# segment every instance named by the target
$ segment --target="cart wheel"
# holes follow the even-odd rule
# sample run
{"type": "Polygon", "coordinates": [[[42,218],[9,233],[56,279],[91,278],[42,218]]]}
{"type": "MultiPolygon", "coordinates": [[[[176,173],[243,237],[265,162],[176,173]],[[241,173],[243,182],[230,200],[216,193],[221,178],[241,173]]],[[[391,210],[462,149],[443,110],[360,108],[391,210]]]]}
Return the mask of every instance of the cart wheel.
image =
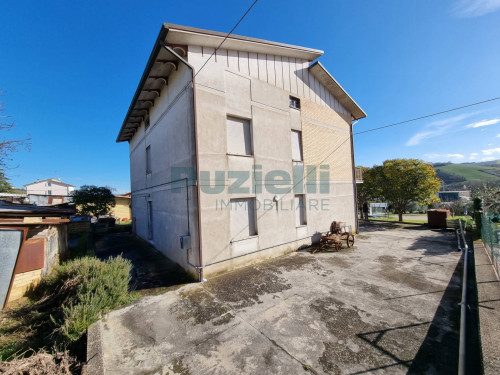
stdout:
{"type": "Polygon", "coordinates": [[[347,247],[350,248],[354,246],[354,235],[350,234],[352,235],[348,235],[347,239],[346,243],[347,241],[347,247]]]}

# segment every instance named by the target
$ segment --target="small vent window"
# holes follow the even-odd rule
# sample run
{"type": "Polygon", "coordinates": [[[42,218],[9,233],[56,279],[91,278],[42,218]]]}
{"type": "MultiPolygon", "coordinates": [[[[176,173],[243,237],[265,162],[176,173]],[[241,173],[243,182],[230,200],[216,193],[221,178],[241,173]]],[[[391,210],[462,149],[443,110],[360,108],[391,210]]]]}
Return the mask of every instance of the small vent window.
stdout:
{"type": "Polygon", "coordinates": [[[289,103],[290,108],[292,108],[300,110],[300,99],[299,99],[295,97],[290,96],[289,103]]]}
{"type": "Polygon", "coordinates": [[[151,163],[151,146],[148,146],[146,149],[146,174],[150,174],[152,172],[151,163]]]}

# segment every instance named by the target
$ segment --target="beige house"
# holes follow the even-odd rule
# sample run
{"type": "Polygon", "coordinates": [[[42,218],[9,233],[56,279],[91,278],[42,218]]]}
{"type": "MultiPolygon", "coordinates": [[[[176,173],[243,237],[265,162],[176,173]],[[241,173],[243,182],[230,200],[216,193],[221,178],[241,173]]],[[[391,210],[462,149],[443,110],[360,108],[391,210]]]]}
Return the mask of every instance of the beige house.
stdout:
{"type": "Polygon", "coordinates": [[[240,36],[232,35],[215,51],[227,34],[164,23],[117,139],[129,142],[130,151],[133,228],[137,234],[150,242],[160,251],[200,279],[267,258],[290,252],[317,241],[321,233],[327,231],[332,220],[340,220],[356,228],[355,178],[352,133],[352,121],[367,116],[317,59],[324,53],[318,50],[240,36]]]}
{"type": "Polygon", "coordinates": [[[132,215],[131,214],[130,201],[131,203],[131,193],[126,193],[128,194],[115,195],[115,205],[111,211],[111,215],[118,220],[126,221],[131,220],[132,215]]]}

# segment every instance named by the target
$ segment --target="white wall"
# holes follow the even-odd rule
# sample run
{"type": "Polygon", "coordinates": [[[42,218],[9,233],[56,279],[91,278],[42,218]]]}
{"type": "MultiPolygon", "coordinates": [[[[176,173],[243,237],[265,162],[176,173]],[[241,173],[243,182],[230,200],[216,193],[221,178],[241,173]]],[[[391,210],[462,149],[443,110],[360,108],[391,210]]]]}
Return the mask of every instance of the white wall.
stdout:
{"type": "MultiPolygon", "coordinates": [[[[257,259],[293,250],[318,238],[319,232],[327,231],[332,220],[343,221],[354,228],[355,221],[354,198],[350,141],[335,156],[343,168],[342,175],[336,175],[334,170],[330,170],[329,193],[312,193],[305,192],[306,202],[327,200],[327,207],[306,210],[307,225],[296,226],[296,214],[293,208],[295,197],[293,192],[279,194],[278,208],[275,202],[270,210],[260,207],[257,211],[257,235],[244,240],[234,241],[231,237],[231,210],[220,205],[236,198],[253,198],[262,203],[271,201],[276,194],[264,188],[259,193],[249,180],[242,186],[250,188],[248,192],[230,193],[229,188],[235,180],[228,178],[228,171],[248,171],[250,176],[255,166],[260,165],[262,176],[273,170],[285,171],[293,179],[291,135],[292,130],[304,131],[305,125],[310,140],[316,137],[316,129],[331,131],[328,137],[317,137],[324,142],[320,150],[311,149],[303,155],[305,164],[322,160],[321,153],[334,149],[339,137],[349,138],[350,115],[313,77],[308,75],[306,61],[292,62],[288,59],[249,56],[222,51],[217,53],[217,61],[209,62],[196,78],[196,88],[200,171],[210,171],[211,181],[200,179],[202,190],[209,185],[214,188],[215,171],[224,171],[223,192],[212,194],[202,191],[200,198],[201,212],[202,248],[204,264],[219,261],[260,249],[273,248],[267,251],[205,268],[205,275],[215,274],[257,259]],[[250,157],[229,155],[227,147],[227,115],[250,119],[251,126],[253,153],[250,157]],[[289,108],[289,95],[296,96],[303,100],[309,99],[318,106],[328,109],[338,123],[338,127],[321,122],[321,118],[315,118],[314,109],[309,111],[307,122],[302,112],[289,108]]],[[[188,59],[191,64],[200,67],[212,51],[189,46],[188,59]]],[[[294,182],[288,179],[285,183],[285,190],[290,191],[294,182]]]]}
{"type": "MultiPolygon", "coordinates": [[[[338,112],[347,115],[351,115],[339,102],[308,70],[309,61],[302,59],[280,56],[247,52],[219,49],[216,54],[208,64],[216,64],[222,67],[249,77],[256,78],[271,85],[282,89],[296,96],[306,98],[318,104],[330,107],[338,112]]],[[[212,53],[215,49],[198,46],[189,46],[189,63],[193,65],[196,69],[200,68],[212,53]]],[[[214,87],[209,82],[208,86],[214,87]]]]}
{"type": "Polygon", "coordinates": [[[52,180],[48,181],[44,181],[36,182],[31,184],[25,185],[27,190],[27,194],[42,195],[55,195],[68,196],[74,189],[74,187],[59,183],[57,180],[52,180]],[[49,182],[52,186],[47,186],[49,182]],[[48,193],[51,191],[51,194],[48,193]]]}
{"type": "Polygon", "coordinates": [[[185,90],[175,104],[169,109],[171,102],[191,78],[191,72],[184,64],[180,63],[178,69],[170,75],[168,85],[163,88],[161,94],[150,111],[150,125],[147,131],[143,123],[130,142],[131,185],[132,197],[131,203],[133,220],[135,218],[136,233],[145,240],[149,241],[162,253],[194,274],[194,270],[186,264],[186,250],[180,249],[180,236],[191,233],[193,249],[190,253],[190,259],[193,264],[198,264],[197,213],[196,187],[192,181],[188,183],[184,180],[173,182],[176,177],[171,174],[172,167],[195,167],[193,104],[192,89],[185,90]],[[153,221],[152,225],[153,239],[148,239],[148,201],[152,201],[153,221]],[[152,173],[146,175],[146,149],[149,145],[151,149],[151,165],[152,173]],[[179,192],[174,192],[173,188],[178,188],[179,192]]]}

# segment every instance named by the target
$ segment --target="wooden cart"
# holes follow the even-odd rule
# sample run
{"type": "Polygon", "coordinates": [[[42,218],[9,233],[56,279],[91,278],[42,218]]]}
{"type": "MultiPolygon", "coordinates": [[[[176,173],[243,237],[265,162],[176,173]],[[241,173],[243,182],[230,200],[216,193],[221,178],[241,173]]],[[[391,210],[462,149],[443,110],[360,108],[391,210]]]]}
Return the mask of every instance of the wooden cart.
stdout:
{"type": "Polygon", "coordinates": [[[344,240],[348,248],[354,247],[354,236],[351,232],[351,226],[346,226],[344,222],[332,221],[329,232],[322,236],[319,242],[319,247],[316,248],[311,252],[314,253],[321,251],[338,251],[342,249],[344,240]]]}

